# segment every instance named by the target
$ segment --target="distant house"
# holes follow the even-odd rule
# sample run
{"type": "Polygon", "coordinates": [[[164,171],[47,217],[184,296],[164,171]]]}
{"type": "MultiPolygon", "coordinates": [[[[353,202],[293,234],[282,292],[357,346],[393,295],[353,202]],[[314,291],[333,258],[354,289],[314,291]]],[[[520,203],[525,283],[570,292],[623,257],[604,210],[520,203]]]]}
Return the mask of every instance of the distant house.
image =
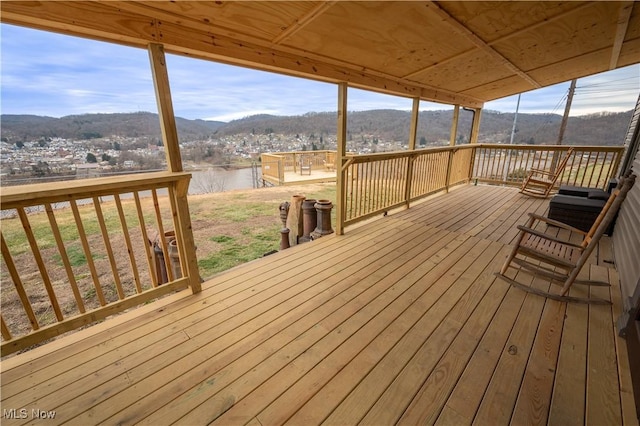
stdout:
{"type": "Polygon", "coordinates": [[[82,164],[76,165],[76,178],[79,179],[98,177],[101,175],[101,166],[96,163],[89,163],[87,164],[82,164]]]}

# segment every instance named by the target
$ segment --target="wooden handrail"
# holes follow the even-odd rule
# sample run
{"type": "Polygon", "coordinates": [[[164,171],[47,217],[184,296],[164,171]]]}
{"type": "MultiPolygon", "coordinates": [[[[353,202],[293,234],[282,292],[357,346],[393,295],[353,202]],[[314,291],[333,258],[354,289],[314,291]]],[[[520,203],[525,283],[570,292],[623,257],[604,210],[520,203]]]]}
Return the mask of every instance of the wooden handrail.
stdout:
{"type": "Polygon", "coordinates": [[[0,199],[3,225],[1,231],[2,253],[9,275],[2,283],[5,301],[14,299],[23,309],[24,319],[13,317],[10,323],[2,313],[2,356],[19,350],[176,290],[190,286],[194,294],[200,291],[200,280],[187,200],[188,185],[191,177],[189,173],[156,172],[143,174],[28,185],[2,188],[0,199]],[[156,225],[163,254],[162,258],[151,252],[148,225],[156,225]],[[179,255],[172,263],[164,230],[174,229],[179,255]],[[37,299],[51,306],[54,316],[35,309],[32,302],[37,299]],[[126,282],[119,275],[128,268],[132,278],[126,282]],[[113,239],[120,236],[121,250],[113,245],[113,239]],[[163,286],[157,277],[164,268],[163,286]],[[82,261],[72,261],[72,250],[75,257],[82,256],[82,261]],[[28,268],[35,264],[36,275],[28,268]],[[99,258],[106,261],[99,267],[99,258]],[[125,254],[117,259],[118,252],[125,254]]]}
{"type": "MultiPolygon", "coordinates": [[[[400,151],[359,155],[347,153],[342,160],[342,191],[346,195],[344,215],[341,225],[345,226],[403,205],[409,207],[411,202],[453,186],[473,180],[497,184],[520,185],[524,176],[519,176],[519,169],[542,168],[553,159],[553,154],[567,151],[570,146],[558,145],[539,145],[469,144],[408,151],[400,151]],[[398,168],[398,161],[407,162],[402,168],[398,168]]],[[[571,146],[574,150],[566,169],[558,182],[579,185],[604,187],[617,170],[625,147],[571,146]]]]}
{"type": "Polygon", "coordinates": [[[6,209],[31,205],[35,202],[45,199],[52,203],[66,201],[70,199],[97,197],[140,190],[148,190],[165,186],[169,183],[191,178],[191,174],[185,172],[175,173],[165,171],[136,174],[138,175],[122,175],[89,179],[81,179],[69,181],[40,183],[16,186],[0,187],[0,209],[6,209]]]}

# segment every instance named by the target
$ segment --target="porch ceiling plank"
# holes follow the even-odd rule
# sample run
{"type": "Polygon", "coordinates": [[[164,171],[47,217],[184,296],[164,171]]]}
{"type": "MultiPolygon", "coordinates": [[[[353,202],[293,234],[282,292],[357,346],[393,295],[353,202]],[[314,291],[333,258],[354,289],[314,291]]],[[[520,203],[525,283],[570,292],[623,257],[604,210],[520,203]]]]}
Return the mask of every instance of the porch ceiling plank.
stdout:
{"type": "Polygon", "coordinates": [[[174,53],[236,65],[240,65],[263,70],[278,72],[294,76],[309,78],[330,83],[346,82],[355,87],[372,89],[383,93],[434,100],[446,103],[457,104],[473,107],[481,106],[484,102],[470,96],[459,94],[445,88],[437,88],[424,84],[417,84],[399,79],[387,74],[363,69],[355,64],[351,64],[326,58],[318,59],[311,53],[306,52],[302,55],[289,52],[280,46],[276,49],[248,43],[242,43],[230,38],[200,31],[187,30],[182,26],[164,22],[161,26],[160,38],[165,46],[167,52],[174,53]]]}
{"type": "Polygon", "coordinates": [[[151,42],[164,43],[167,52],[333,83],[346,82],[355,87],[390,94],[478,108],[486,101],[640,62],[640,9],[635,2],[529,2],[498,3],[492,2],[358,2],[352,1],[330,2],[200,2],[196,1],[164,2],[145,1],[93,2],[85,1],[53,2],[9,1],[0,4],[3,22],[144,48],[151,42]]]}
{"type": "MultiPolygon", "coordinates": [[[[7,407],[44,408],[56,411],[56,421],[76,423],[168,423],[172,421],[224,424],[239,421],[252,424],[271,424],[361,420],[381,423],[383,419],[426,420],[440,424],[484,422],[488,414],[490,423],[543,421],[548,406],[549,421],[581,418],[598,423],[633,424],[628,365],[617,358],[621,342],[615,332],[614,315],[620,310],[619,299],[611,306],[566,305],[566,320],[557,303],[506,285],[492,276],[509,249],[503,238],[528,210],[545,211],[549,200],[525,198],[513,188],[464,185],[415,205],[410,209],[359,225],[342,237],[329,236],[260,259],[207,280],[198,295],[181,292],[40,347],[2,361],[2,406],[7,407]],[[470,234],[489,221],[495,221],[496,235],[470,234]],[[571,371],[583,371],[583,376],[571,377],[571,371]],[[505,206],[513,206],[512,216],[505,206]]],[[[591,266],[592,278],[612,280],[612,299],[620,298],[616,273],[607,266],[591,266]]],[[[3,425],[24,423],[24,419],[3,419],[3,425]]]]}
{"type": "Polygon", "coordinates": [[[2,22],[17,25],[24,25],[38,29],[52,31],[68,35],[78,36],[105,41],[110,41],[127,45],[145,48],[149,40],[154,40],[152,20],[135,13],[131,13],[111,7],[108,3],[77,1],[66,2],[58,1],[45,1],[25,2],[18,1],[9,3],[1,4],[2,22]]]}
{"type": "Polygon", "coordinates": [[[314,19],[318,17],[337,2],[337,0],[331,1],[323,1],[314,8],[301,17],[296,19],[294,23],[284,30],[276,37],[271,42],[275,44],[280,44],[286,39],[292,36],[297,32],[301,30],[314,19]]]}
{"type": "Polygon", "coordinates": [[[429,2],[425,5],[437,15],[450,25],[457,32],[461,33],[483,52],[495,61],[496,61],[521,78],[526,81],[534,88],[541,88],[540,84],[532,78],[525,72],[504,56],[500,52],[489,45],[476,34],[454,18],[443,9],[433,2],[429,2]]]}
{"type": "Polygon", "coordinates": [[[618,18],[616,32],[612,49],[609,69],[611,70],[616,68],[618,63],[623,43],[631,17],[634,1],[621,2],[618,18]]]}

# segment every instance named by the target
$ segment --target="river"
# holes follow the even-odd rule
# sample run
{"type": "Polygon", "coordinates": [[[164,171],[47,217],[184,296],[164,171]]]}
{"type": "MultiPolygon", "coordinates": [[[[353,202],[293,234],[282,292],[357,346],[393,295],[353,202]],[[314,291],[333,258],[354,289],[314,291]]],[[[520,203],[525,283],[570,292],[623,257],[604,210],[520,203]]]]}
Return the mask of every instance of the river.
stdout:
{"type": "Polygon", "coordinates": [[[232,169],[226,170],[223,168],[213,167],[206,170],[192,171],[192,178],[189,188],[189,194],[198,194],[216,192],[221,192],[239,189],[250,189],[254,187],[251,168],[232,169]]]}

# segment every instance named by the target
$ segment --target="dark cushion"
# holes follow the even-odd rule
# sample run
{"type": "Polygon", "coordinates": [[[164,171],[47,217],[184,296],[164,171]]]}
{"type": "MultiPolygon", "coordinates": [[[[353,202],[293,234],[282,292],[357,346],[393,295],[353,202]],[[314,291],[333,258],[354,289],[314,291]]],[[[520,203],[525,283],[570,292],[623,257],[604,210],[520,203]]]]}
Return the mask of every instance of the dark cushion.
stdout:
{"type": "Polygon", "coordinates": [[[593,189],[591,188],[565,185],[561,185],[558,193],[562,195],[566,195],[582,197],[588,197],[589,191],[593,189]]]}
{"type": "Polygon", "coordinates": [[[581,197],[557,194],[550,200],[550,209],[555,209],[570,210],[582,212],[590,212],[599,213],[606,203],[604,200],[585,198],[587,197],[581,197]]]}
{"type": "Polygon", "coordinates": [[[590,199],[599,200],[603,200],[607,201],[610,196],[609,193],[603,190],[599,189],[593,189],[588,192],[588,198],[590,199]]]}
{"type": "Polygon", "coordinates": [[[561,185],[558,193],[561,195],[565,195],[581,197],[585,197],[593,199],[602,200],[607,200],[610,194],[602,189],[573,186],[565,185],[561,185]]]}

